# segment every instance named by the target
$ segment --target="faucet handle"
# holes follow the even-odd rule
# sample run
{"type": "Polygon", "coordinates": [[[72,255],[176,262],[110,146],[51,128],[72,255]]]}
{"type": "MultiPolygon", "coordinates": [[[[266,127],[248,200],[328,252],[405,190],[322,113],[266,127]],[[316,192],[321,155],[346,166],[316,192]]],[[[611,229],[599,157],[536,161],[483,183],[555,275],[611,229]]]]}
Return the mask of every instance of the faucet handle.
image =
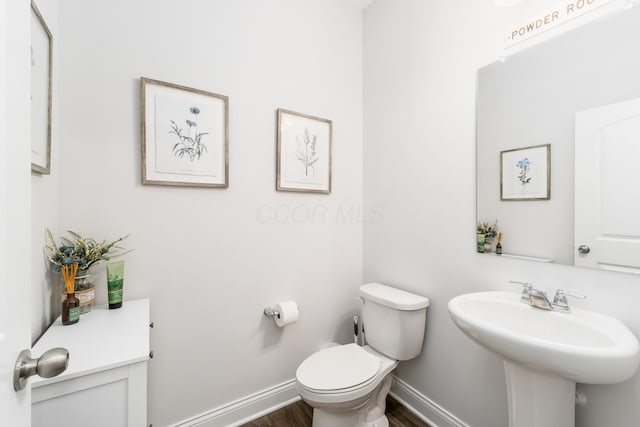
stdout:
{"type": "Polygon", "coordinates": [[[533,288],[532,284],[528,282],[516,281],[510,280],[508,283],[521,285],[523,287],[521,296],[520,301],[528,304],[531,302],[530,293],[533,288]]]}
{"type": "Polygon", "coordinates": [[[566,312],[570,312],[570,308],[568,303],[567,296],[579,299],[586,299],[586,296],[561,289],[558,289],[555,294],[553,304],[554,308],[559,311],[566,312]]]}

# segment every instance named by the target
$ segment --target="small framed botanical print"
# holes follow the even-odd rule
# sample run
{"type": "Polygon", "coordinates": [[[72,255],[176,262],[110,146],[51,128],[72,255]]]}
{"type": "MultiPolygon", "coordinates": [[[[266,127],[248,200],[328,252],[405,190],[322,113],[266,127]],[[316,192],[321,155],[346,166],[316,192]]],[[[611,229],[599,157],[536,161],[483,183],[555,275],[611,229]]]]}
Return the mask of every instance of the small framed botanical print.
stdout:
{"type": "Polygon", "coordinates": [[[500,195],[502,201],[525,200],[550,200],[550,144],[541,145],[501,151],[500,195]]]}
{"type": "Polygon", "coordinates": [[[277,158],[276,190],[281,191],[320,193],[331,194],[332,143],[332,120],[325,119],[284,109],[278,109],[277,158]]]}

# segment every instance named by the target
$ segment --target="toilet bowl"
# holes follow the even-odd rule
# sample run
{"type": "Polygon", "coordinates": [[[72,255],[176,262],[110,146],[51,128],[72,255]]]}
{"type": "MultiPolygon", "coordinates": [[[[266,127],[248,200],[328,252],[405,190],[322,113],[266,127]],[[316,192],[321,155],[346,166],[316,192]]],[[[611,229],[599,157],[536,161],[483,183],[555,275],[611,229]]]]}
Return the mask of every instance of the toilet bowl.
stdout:
{"type": "Polygon", "coordinates": [[[313,354],[302,362],[296,371],[296,384],[298,392],[302,399],[314,408],[313,427],[384,427],[389,425],[384,416],[386,397],[391,385],[391,373],[399,363],[367,346],[361,347],[355,344],[348,344],[328,348],[313,354]]]}
{"type": "Polygon", "coordinates": [[[428,299],[411,293],[376,283],[360,286],[360,293],[363,301],[362,314],[368,345],[362,347],[355,344],[339,345],[323,349],[306,358],[299,366],[296,372],[296,386],[300,397],[313,408],[313,427],[388,427],[388,421],[385,415],[386,398],[392,383],[392,372],[401,360],[409,360],[420,354],[424,336],[428,299]]]}

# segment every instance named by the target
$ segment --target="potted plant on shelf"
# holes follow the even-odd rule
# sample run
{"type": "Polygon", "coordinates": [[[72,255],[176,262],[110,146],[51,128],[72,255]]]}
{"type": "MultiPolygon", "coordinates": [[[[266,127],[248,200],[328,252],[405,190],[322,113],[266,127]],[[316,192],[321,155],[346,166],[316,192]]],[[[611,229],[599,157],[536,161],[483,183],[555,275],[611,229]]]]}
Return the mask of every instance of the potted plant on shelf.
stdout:
{"type": "Polygon", "coordinates": [[[497,220],[491,225],[487,222],[482,223],[478,223],[477,228],[477,251],[482,253],[485,252],[492,252],[492,247],[493,239],[496,237],[498,228],[497,220]]]}
{"type": "MultiPolygon", "coordinates": [[[[48,260],[52,263],[55,272],[61,272],[62,266],[78,265],[75,280],[75,295],[80,300],[81,314],[90,311],[95,299],[95,286],[90,271],[91,267],[108,260],[125,255],[132,250],[126,251],[118,244],[130,236],[129,234],[110,242],[104,240],[100,242],[91,237],[87,237],[75,231],[67,230],[72,238],[60,237],[61,244],[57,244],[50,230],[46,229],[45,249],[48,260]]],[[[66,292],[61,297],[66,298],[66,292]]]]}

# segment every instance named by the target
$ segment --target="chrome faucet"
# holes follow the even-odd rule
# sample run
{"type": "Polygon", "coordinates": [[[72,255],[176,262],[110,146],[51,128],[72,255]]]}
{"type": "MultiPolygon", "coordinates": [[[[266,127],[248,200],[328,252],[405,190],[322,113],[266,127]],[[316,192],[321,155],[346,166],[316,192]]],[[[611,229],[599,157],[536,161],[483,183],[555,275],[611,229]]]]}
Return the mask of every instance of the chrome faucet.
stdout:
{"type": "Polygon", "coordinates": [[[526,304],[531,304],[530,292],[533,288],[531,283],[527,282],[518,281],[514,281],[510,280],[509,283],[521,285],[523,287],[521,296],[520,301],[526,304]]]}
{"type": "Polygon", "coordinates": [[[585,299],[586,296],[567,291],[562,289],[558,289],[555,294],[552,303],[544,291],[534,288],[532,284],[527,282],[513,281],[509,281],[509,283],[522,285],[523,289],[521,296],[520,301],[533,307],[545,310],[556,311],[563,313],[571,313],[567,298],[568,296],[574,298],[585,299]]]}
{"type": "Polygon", "coordinates": [[[578,294],[563,290],[564,289],[558,289],[555,294],[553,302],[553,310],[565,313],[570,313],[571,311],[567,300],[567,296],[579,299],[586,299],[585,295],[578,294]]]}
{"type": "Polygon", "coordinates": [[[532,289],[529,291],[530,297],[530,305],[534,307],[546,310],[553,310],[552,304],[549,300],[546,293],[540,290],[536,289],[532,289]]]}

